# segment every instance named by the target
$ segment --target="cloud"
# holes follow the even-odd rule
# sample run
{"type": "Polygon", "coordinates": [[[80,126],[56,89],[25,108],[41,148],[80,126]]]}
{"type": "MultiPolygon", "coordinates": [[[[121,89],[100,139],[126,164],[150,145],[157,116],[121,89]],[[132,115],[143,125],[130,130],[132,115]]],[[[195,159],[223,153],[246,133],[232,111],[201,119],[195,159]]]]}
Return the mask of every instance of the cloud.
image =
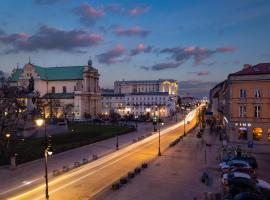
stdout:
{"type": "Polygon", "coordinates": [[[0,30],[0,42],[7,44],[14,43],[20,41],[24,41],[28,39],[29,37],[30,36],[26,33],[22,32],[21,33],[9,34],[10,35],[6,34],[3,30],[0,30]]]}
{"type": "Polygon", "coordinates": [[[34,3],[41,5],[52,5],[56,3],[69,1],[67,0],[34,0],[34,3]]]}
{"type": "Polygon", "coordinates": [[[84,52],[78,48],[95,46],[102,41],[102,36],[97,34],[89,33],[85,31],[81,30],[74,30],[66,31],[61,29],[53,28],[44,25],[40,27],[38,32],[34,34],[29,36],[30,35],[24,33],[20,33],[8,35],[4,35],[0,36],[0,42],[8,43],[14,47],[5,53],[10,53],[14,52],[15,53],[21,51],[29,51],[48,50],[52,50],[71,51],[79,53],[80,52],[84,52]]]}
{"type": "Polygon", "coordinates": [[[116,34],[118,36],[126,36],[130,37],[133,36],[146,37],[149,33],[149,31],[143,29],[138,26],[133,27],[129,28],[127,28],[127,29],[120,26],[116,27],[113,31],[115,35],[116,34]]]}
{"type": "Polygon", "coordinates": [[[191,72],[189,73],[196,74],[198,76],[207,76],[211,73],[208,71],[202,71],[198,72],[191,72]]]}
{"type": "Polygon", "coordinates": [[[193,59],[195,65],[201,64],[203,60],[209,58],[215,54],[220,53],[222,53],[233,52],[237,50],[235,47],[222,47],[214,49],[209,49],[196,46],[185,47],[181,47],[180,46],[176,47],[170,48],[165,48],[161,50],[160,49],[160,53],[166,53],[171,54],[171,59],[173,59],[177,62],[184,62],[190,59],[193,59]]]}
{"type": "Polygon", "coordinates": [[[118,63],[124,62],[129,60],[129,58],[128,57],[124,57],[126,52],[126,50],[124,46],[120,44],[118,44],[113,48],[104,53],[100,54],[96,56],[100,64],[101,63],[109,65],[113,64],[118,63]]]}
{"type": "Polygon", "coordinates": [[[134,56],[140,53],[150,53],[152,51],[153,47],[151,46],[147,46],[147,47],[142,43],[140,44],[135,48],[131,50],[130,55],[133,56],[134,56]]]}
{"type": "Polygon", "coordinates": [[[155,64],[149,67],[145,66],[141,66],[141,69],[147,70],[158,71],[169,69],[174,69],[179,67],[182,63],[176,62],[163,62],[165,63],[161,63],[155,64]]]}
{"type": "Polygon", "coordinates": [[[106,6],[105,9],[106,11],[111,12],[120,13],[120,14],[125,12],[125,9],[119,4],[110,4],[106,6]]]}
{"type": "Polygon", "coordinates": [[[80,16],[80,19],[81,23],[87,26],[91,26],[94,25],[97,20],[101,18],[105,15],[105,13],[103,9],[97,9],[93,7],[90,4],[84,3],[78,7],[73,10],[73,11],[76,15],[80,16]]]}
{"type": "Polygon", "coordinates": [[[147,12],[149,10],[149,6],[141,6],[139,7],[135,7],[128,10],[128,15],[132,16],[136,16],[147,12]]]}

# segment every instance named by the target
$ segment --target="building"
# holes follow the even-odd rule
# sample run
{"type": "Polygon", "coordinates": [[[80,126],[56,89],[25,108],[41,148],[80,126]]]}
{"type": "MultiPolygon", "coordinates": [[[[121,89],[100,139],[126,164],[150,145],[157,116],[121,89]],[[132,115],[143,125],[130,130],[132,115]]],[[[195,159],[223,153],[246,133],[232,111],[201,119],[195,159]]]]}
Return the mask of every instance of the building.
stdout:
{"type": "MultiPolygon", "coordinates": [[[[30,80],[34,80],[34,91],[32,92],[38,93],[40,98],[45,100],[49,100],[54,103],[57,110],[53,115],[58,118],[63,116],[75,119],[80,119],[96,115],[101,112],[101,96],[99,84],[99,76],[98,70],[92,67],[92,62],[90,59],[87,65],[83,66],[48,67],[43,67],[32,64],[30,61],[22,68],[13,69],[10,79],[10,84],[14,86],[19,86],[27,88],[30,80]]],[[[45,112],[46,116],[51,115],[47,108],[45,112]]]]}
{"type": "Polygon", "coordinates": [[[166,117],[170,115],[175,112],[175,109],[177,98],[178,85],[176,80],[164,80],[158,79],[160,80],[138,81],[115,81],[114,86],[114,93],[102,93],[102,113],[106,115],[112,112],[117,112],[122,116],[131,114],[135,116],[146,115],[158,115],[162,117],[166,117]]]}
{"type": "Polygon", "coordinates": [[[261,63],[253,66],[249,65],[244,65],[243,69],[237,72],[230,74],[225,82],[218,92],[218,94],[224,103],[222,104],[221,111],[223,115],[223,122],[229,137],[230,141],[254,141],[260,143],[264,142],[269,143],[270,141],[270,63],[261,63]]]}
{"type": "Polygon", "coordinates": [[[118,94],[122,94],[141,93],[156,93],[161,92],[159,93],[166,92],[172,96],[176,96],[178,92],[178,84],[176,80],[170,79],[161,79],[157,80],[150,80],[130,81],[124,81],[126,80],[120,81],[115,81],[114,86],[114,93],[118,94]]]}

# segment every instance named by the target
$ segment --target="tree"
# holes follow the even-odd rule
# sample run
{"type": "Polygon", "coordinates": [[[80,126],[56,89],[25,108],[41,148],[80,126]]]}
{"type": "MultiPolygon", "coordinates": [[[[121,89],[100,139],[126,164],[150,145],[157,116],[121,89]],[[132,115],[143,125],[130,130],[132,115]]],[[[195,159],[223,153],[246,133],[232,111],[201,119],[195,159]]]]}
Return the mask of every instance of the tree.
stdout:
{"type": "MultiPolygon", "coordinates": [[[[18,140],[18,132],[23,129],[27,120],[27,116],[28,114],[25,103],[24,98],[28,92],[24,88],[18,87],[10,87],[6,86],[0,90],[0,111],[1,109],[0,116],[0,158],[8,159],[10,155],[14,153],[14,149],[18,140]]],[[[4,162],[1,159],[0,162],[4,162]]]]}

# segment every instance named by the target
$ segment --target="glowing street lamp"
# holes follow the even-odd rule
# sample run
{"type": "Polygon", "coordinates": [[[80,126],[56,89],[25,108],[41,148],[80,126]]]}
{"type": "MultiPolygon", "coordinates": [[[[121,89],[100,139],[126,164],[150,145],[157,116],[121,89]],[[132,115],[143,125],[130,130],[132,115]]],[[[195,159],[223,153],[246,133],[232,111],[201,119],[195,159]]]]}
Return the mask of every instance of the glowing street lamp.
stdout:
{"type": "Polygon", "coordinates": [[[41,127],[44,123],[45,120],[41,118],[37,118],[35,121],[36,125],[39,127],[41,127]]]}

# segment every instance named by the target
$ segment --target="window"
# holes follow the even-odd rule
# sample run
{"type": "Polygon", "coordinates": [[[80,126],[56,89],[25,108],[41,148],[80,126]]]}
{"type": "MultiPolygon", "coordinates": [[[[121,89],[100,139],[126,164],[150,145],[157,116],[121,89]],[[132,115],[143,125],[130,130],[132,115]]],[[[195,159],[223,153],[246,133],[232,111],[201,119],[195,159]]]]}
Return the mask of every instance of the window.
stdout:
{"type": "Polygon", "coordinates": [[[270,140],[270,128],[268,128],[268,137],[267,138],[269,142],[270,140]]]}
{"type": "Polygon", "coordinates": [[[74,86],[74,91],[76,91],[76,86],[74,86]]]}
{"type": "Polygon", "coordinates": [[[239,106],[239,117],[246,117],[246,106],[239,106]]]}
{"type": "Polygon", "coordinates": [[[262,131],[263,133],[262,128],[254,128],[253,131],[253,140],[260,141],[262,140],[262,131]]]}
{"type": "Polygon", "coordinates": [[[66,87],[67,86],[63,86],[63,93],[66,93],[67,92],[66,87]]]}
{"type": "Polygon", "coordinates": [[[246,89],[240,89],[240,98],[246,98],[247,97],[247,93],[246,89]]]}
{"type": "Polygon", "coordinates": [[[260,118],[261,116],[260,117],[261,113],[261,106],[259,105],[255,105],[254,110],[254,117],[256,118],[260,118]]]}
{"type": "Polygon", "coordinates": [[[259,88],[255,88],[254,93],[254,97],[257,98],[261,98],[261,89],[259,88]]]}
{"type": "Polygon", "coordinates": [[[52,87],[52,93],[55,93],[55,87],[52,87]]]}

